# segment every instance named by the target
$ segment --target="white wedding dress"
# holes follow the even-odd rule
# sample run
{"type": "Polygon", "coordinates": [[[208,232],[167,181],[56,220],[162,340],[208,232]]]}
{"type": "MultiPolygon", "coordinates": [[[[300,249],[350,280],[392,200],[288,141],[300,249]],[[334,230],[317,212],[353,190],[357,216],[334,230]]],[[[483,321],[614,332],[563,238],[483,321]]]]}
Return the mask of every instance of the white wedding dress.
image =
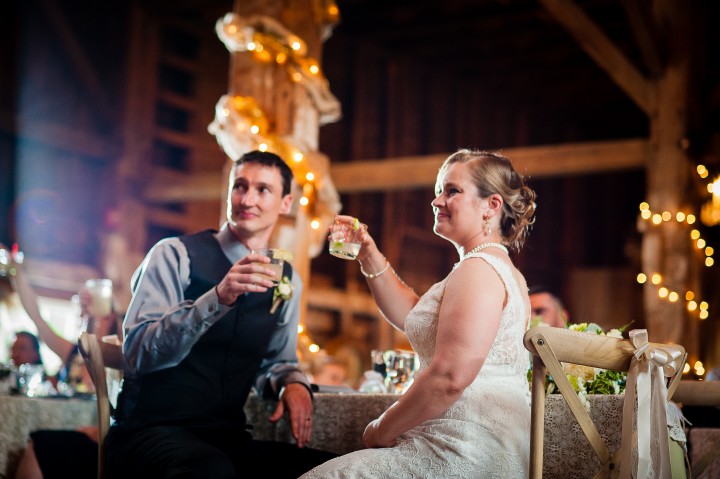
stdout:
{"type": "MultiPolygon", "coordinates": [[[[395,447],[358,450],[329,461],[304,474],[301,479],[334,478],[473,478],[523,478],[528,476],[530,449],[530,399],[529,384],[526,375],[530,364],[529,354],[523,345],[523,336],[529,316],[529,305],[519,286],[528,290],[523,277],[499,258],[485,253],[475,253],[467,257],[480,257],[492,266],[503,281],[507,294],[507,303],[503,311],[499,331],[481,371],[474,381],[445,413],[414,428],[401,436],[395,447]]],[[[434,353],[439,308],[447,281],[446,277],[442,282],[435,284],[420,300],[406,319],[406,333],[411,344],[420,357],[420,369],[427,367],[434,353]]]]}

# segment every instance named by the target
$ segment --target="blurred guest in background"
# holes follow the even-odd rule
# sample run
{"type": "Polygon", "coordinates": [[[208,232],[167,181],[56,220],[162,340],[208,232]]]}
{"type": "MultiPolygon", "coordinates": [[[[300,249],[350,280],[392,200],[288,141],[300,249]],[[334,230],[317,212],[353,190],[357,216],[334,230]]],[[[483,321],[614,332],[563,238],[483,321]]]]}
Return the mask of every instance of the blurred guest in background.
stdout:
{"type": "MultiPolygon", "coordinates": [[[[81,370],[71,377],[71,371],[78,369],[72,367],[79,364],[84,371],[83,362],[76,341],[71,341],[57,334],[40,312],[37,294],[29,281],[23,263],[18,261],[12,261],[16,272],[11,278],[11,282],[21,301],[26,312],[37,328],[39,337],[60,359],[63,365],[59,375],[61,380],[71,384],[81,392],[93,392],[93,387],[88,375],[81,370]]],[[[120,333],[119,323],[113,311],[105,317],[97,318],[90,316],[88,306],[91,300],[89,292],[85,288],[81,288],[79,292],[81,316],[86,319],[84,329],[101,337],[120,333]]]]}
{"type": "Polygon", "coordinates": [[[11,358],[14,365],[16,368],[22,364],[30,364],[39,365],[43,364],[40,354],[40,344],[38,338],[32,333],[25,331],[16,332],[16,338],[11,348],[11,358]]]}
{"type": "MultiPolygon", "coordinates": [[[[35,430],[30,433],[30,437],[19,463],[16,475],[17,479],[49,479],[68,477],[68,462],[72,461],[72,476],[78,478],[97,478],[97,443],[98,431],[96,426],[88,425],[72,430],[35,430]]],[[[37,294],[29,281],[23,264],[19,261],[13,261],[15,273],[11,278],[11,282],[21,301],[28,315],[38,329],[40,337],[61,360],[63,365],[58,378],[54,378],[55,387],[63,395],[94,392],[94,387],[85,366],[76,343],[58,335],[40,313],[37,294]]],[[[89,315],[90,293],[82,287],[79,293],[82,317],[86,318],[85,326],[88,331],[101,337],[119,333],[118,321],[113,312],[104,318],[95,318],[89,315]]]]}
{"type": "Polygon", "coordinates": [[[536,285],[529,288],[529,295],[532,313],[532,326],[543,324],[548,326],[564,328],[568,326],[569,319],[568,313],[558,296],[552,291],[544,285],[536,285]]]}
{"type": "Polygon", "coordinates": [[[348,373],[345,363],[336,357],[323,354],[318,354],[311,365],[309,380],[313,383],[318,385],[347,386],[348,373]]]}

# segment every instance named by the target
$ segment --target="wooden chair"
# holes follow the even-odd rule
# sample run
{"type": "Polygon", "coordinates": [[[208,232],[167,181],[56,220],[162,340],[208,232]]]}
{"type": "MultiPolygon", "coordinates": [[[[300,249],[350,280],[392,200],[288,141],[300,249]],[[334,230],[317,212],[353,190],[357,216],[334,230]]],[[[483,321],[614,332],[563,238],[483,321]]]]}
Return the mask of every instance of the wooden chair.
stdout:
{"type": "Polygon", "coordinates": [[[109,337],[102,340],[93,334],[82,332],[79,341],[79,349],[95,388],[97,401],[98,417],[98,479],[103,479],[105,461],[104,440],[109,430],[111,417],[111,403],[108,386],[108,380],[105,368],[109,368],[125,372],[126,364],[122,352],[122,348],[117,337],[109,337]]]}
{"type": "MultiPolygon", "coordinates": [[[[683,406],[709,406],[720,407],[720,381],[707,381],[681,380],[673,397],[673,400],[683,406]]],[[[710,442],[703,455],[695,460],[691,460],[691,471],[693,477],[700,478],[708,469],[720,456],[720,439],[710,442]]],[[[689,440],[693,437],[694,433],[691,429],[689,440]]]]}
{"type": "MultiPolygon", "coordinates": [[[[606,444],[564,373],[561,362],[569,363],[617,371],[628,371],[636,349],[630,339],[621,339],[575,331],[567,329],[540,326],[532,328],[525,333],[524,340],[525,347],[533,354],[532,386],[530,478],[541,478],[543,471],[543,443],[544,437],[546,373],[551,375],[580,427],[601,463],[601,468],[595,477],[614,477],[620,472],[620,464],[621,451],[611,454],[606,444]]],[[[668,400],[671,398],[682,372],[681,366],[672,378],[668,387],[668,400]]],[[[682,351],[682,365],[685,359],[685,351],[681,346],[672,345],[682,351]]],[[[651,343],[654,346],[665,346],[651,343]]]]}

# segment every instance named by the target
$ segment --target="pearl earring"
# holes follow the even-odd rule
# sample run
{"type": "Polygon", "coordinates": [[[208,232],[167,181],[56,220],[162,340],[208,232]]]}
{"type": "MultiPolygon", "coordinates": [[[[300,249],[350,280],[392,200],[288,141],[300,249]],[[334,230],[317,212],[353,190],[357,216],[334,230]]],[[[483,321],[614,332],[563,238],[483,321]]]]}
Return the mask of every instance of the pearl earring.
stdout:
{"type": "Polygon", "coordinates": [[[492,231],[492,229],[488,217],[484,217],[483,220],[484,220],[483,227],[483,233],[487,236],[491,235],[492,231]]]}

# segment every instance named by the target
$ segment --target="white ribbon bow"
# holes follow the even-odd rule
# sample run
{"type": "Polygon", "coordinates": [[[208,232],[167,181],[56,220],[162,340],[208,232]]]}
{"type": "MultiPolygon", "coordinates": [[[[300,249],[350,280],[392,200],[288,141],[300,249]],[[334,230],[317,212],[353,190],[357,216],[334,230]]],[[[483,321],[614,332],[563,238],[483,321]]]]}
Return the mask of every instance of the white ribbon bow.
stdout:
{"type": "Polygon", "coordinates": [[[682,366],[681,361],[684,353],[671,345],[658,345],[649,343],[647,329],[630,330],[629,337],[636,349],[628,371],[624,402],[622,434],[622,455],[620,473],[620,478],[650,478],[649,472],[653,466],[653,458],[660,463],[655,466],[655,478],[671,478],[667,424],[667,387],[665,377],[673,377],[682,366]],[[637,449],[637,464],[634,468],[633,453],[637,449]],[[633,434],[637,429],[637,437],[633,434]],[[637,411],[635,405],[637,399],[637,411]]]}

